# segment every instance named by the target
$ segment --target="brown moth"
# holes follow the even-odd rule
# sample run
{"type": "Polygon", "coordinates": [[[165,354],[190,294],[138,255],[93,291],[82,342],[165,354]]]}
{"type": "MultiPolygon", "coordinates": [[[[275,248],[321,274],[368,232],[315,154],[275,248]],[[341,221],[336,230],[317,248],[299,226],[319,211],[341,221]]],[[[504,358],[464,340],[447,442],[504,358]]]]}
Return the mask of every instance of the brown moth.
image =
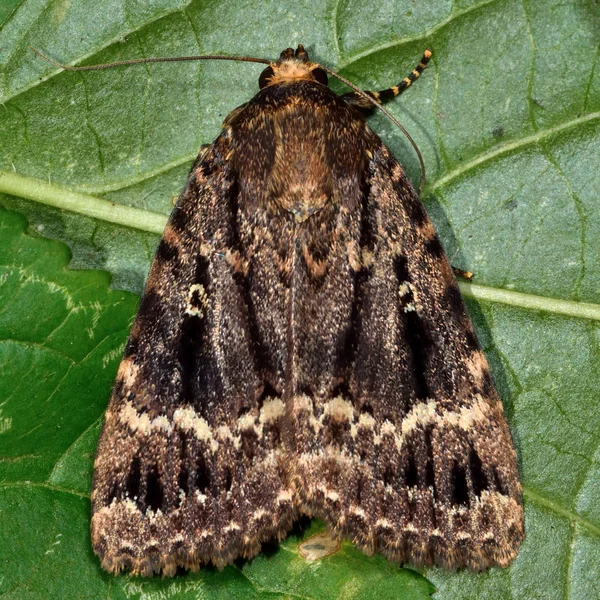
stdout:
{"type": "MultiPolygon", "coordinates": [[[[379,552],[395,562],[478,570],[512,561],[524,536],[522,497],[515,453],[503,409],[444,251],[419,197],[397,160],[364,120],[373,107],[364,93],[337,95],[327,87],[327,72],[300,47],[287,50],[261,74],[258,94],[228,115],[218,139],[202,149],[170,218],[157,251],[106,414],[95,465],[92,499],[92,543],[105,569],[116,573],[126,568],[137,574],[174,574],[178,566],[193,569],[210,562],[220,568],[237,558],[254,556],[266,540],[284,537],[300,514],[323,518],[334,536],[349,539],[367,553],[379,552]]],[[[397,86],[369,96],[379,102],[400,94],[423,70],[431,54],[427,50],[419,66],[397,86]]]]}

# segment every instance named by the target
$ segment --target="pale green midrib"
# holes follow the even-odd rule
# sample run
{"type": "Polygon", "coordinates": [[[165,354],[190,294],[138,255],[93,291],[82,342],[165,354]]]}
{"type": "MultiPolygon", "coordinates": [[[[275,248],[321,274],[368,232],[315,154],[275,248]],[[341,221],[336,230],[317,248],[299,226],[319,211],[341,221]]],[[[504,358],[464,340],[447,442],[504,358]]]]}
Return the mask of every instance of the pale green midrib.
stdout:
{"type": "Polygon", "coordinates": [[[593,320],[600,320],[600,304],[587,303],[564,300],[530,294],[492,287],[485,286],[459,281],[459,286],[463,296],[473,298],[477,300],[484,300],[529,310],[540,311],[572,317],[593,320]]]}
{"type": "Polygon", "coordinates": [[[65,186],[36,179],[13,173],[0,171],[0,192],[36,201],[40,203],[116,224],[134,228],[162,235],[167,217],[160,214],[119,204],[88,194],[75,191],[65,186]]]}
{"type": "MultiPolygon", "coordinates": [[[[0,192],[36,201],[40,203],[119,225],[161,235],[167,220],[166,215],[114,203],[101,198],[75,191],[67,187],[13,173],[0,171],[0,192]]],[[[483,286],[460,281],[461,292],[467,297],[494,302],[530,310],[542,311],[566,316],[600,321],[600,305],[545,297],[498,288],[483,286]]]]}
{"type": "Polygon", "coordinates": [[[551,500],[532,490],[525,486],[523,489],[523,494],[525,498],[545,507],[579,525],[586,529],[595,535],[600,537],[600,527],[595,525],[583,517],[559,505],[551,500]]]}
{"type": "Polygon", "coordinates": [[[539,131],[532,135],[500,145],[487,152],[480,154],[473,159],[448,172],[443,176],[426,186],[426,191],[432,191],[441,187],[472,169],[510,151],[515,150],[530,145],[534,145],[547,138],[588,122],[600,119],[600,112],[593,112],[553,127],[539,131]]]}

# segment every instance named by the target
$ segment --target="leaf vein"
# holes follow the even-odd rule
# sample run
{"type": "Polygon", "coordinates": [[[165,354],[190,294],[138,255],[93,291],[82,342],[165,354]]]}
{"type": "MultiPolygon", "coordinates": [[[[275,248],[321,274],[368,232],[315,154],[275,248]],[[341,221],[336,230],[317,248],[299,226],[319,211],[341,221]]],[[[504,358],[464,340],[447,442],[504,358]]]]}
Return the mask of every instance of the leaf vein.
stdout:
{"type": "Polygon", "coordinates": [[[590,521],[576,513],[545,497],[527,486],[523,486],[523,494],[525,498],[553,511],[557,514],[566,518],[572,522],[578,524],[596,536],[600,537],[600,527],[594,524],[590,521]]]}
{"type": "Polygon", "coordinates": [[[499,145],[489,151],[479,154],[474,158],[442,176],[438,180],[431,183],[427,186],[428,191],[432,191],[449,183],[470,170],[510,151],[537,144],[549,137],[586,123],[595,121],[600,119],[600,110],[571,120],[551,128],[539,131],[532,135],[499,145]]]}
{"type": "MultiPolygon", "coordinates": [[[[125,37],[141,30],[154,23],[170,17],[171,15],[182,11],[182,8],[168,9],[162,12],[159,12],[147,20],[139,23],[133,28],[125,32],[121,31],[117,34],[104,42],[104,44],[93,48],[92,51],[72,59],[68,64],[73,65],[83,62],[89,58],[116,44],[122,44],[125,37]]],[[[32,89],[62,73],[64,70],[59,68],[55,68],[47,74],[36,78],[28,84],[21,87],[11,93],[0,96],[0,103],[5,103],[14,98],[32,89]]],[[[186,0],[183,5],[188,6],[191,0],[186,0]]],[[[5,81],[7,81],[7,74],[5,74],[5,81]]],[[[7,82],[4,87],[7,89],[7,82]]],[[[2,32],[2,28],[0,28],[0,33],[2,32]]],[[[29,49],[25,52],[31,52],[29,49]]],[[[6,21],[3,25],[5,27],[6,21]]]]}
{"type": "Polygon", "coordinates": [[[57,469],[59,468],[60,464],[68,454],[74,446],[76,446],[87,433],[96,426],[99,422],[103,420],[105,414],[102,414],[89,425],[65,450],[57,459],[46,481],[50,485],[53,478],[57,469]]]}
{"type": "Polygon", "coordinates": [[[453,13],[452,10],[446,18],[438,22],[436,25],[425,31],[416,35],[393,39],[383,44],[378,45],[357,53],[349,57],[338,65],[338,69],[342,69],[359,60],[381,51],[400,46],[420,40],[425,40],[438,31],[453,21],[471,12],[493,3],[499,2],[501,0],[486,0],[478,4],[474,4],[462,10],[453,13]]]}

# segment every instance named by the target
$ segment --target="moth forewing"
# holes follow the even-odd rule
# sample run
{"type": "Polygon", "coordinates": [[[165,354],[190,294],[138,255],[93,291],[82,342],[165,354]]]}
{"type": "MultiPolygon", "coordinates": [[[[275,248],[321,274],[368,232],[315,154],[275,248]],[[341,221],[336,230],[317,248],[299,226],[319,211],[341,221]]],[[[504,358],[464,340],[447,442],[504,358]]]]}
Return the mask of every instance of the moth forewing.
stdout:
{"type": "Polygon", "coordinates": [[[337,95],[328,89],[326,73],[300,48],[287,50],[264,70],[257,95],[229,116],[219,137],[201,153],[176,204],[157,251],[106,414],[95,465],[92,499],[92,541],[105,569],[146,575],[213,563],[220,568],[240,556],[253,557],[267,539],[283,537],[301,513],[324,518],[334,536],[349,538],[367,552],[380,552],[395,561],[476,570],[511,562],[523,537],[523,513],[516,457],[502,406],[445,254],[418,195],[396,159],[364,121],[371,104],[396,96],[421,74],[431,54],[427,51],[418,67],[400,84],[385,91],[337,95]]]}

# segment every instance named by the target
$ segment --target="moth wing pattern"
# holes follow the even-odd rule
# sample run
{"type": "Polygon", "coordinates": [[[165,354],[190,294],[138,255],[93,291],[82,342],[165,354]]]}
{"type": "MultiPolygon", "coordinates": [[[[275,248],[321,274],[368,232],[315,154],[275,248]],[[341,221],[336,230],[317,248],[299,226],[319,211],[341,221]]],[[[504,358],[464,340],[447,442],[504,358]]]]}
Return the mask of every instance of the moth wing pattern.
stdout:
{"type": "Polygon", "coordinates": [[[174,574],[178,566],[193,569],[209,562],[221,567],[239,556],[251,556],[259,551],[262,542],[289,530],[295,514],[281,454],[281,421],[284,405],[257,370],[245,281],[245,265],[235,247],[235,180],[221,154],[228,151],[223,145],[203,148],[168,223],[156,254],[106,413],[95,464],[92,500],[92,544],[105,569],[116,573],[126,568],[136,574],[174,574]]]}
{"type": "Polygon", "coordinates": [[[349,538],[367,553],[380,552],[396,562],[480,569],[511,562],[523,537],[523,511],[516,456],[501,403],[449,264],[429,217],[401,166],[366,124],[356,102],[336,95],[310,73],[318,69],[301,47],[284,51],[258,94],[228,116],[220,136],[200,153],[161,240],[111,397],[96,457],[92,498],[92,544],[107,571],[173,575],[178,566],[195,569],[204,563],[223,565],[258,552],[263,541],[285,535],[299,513],[322,517],[336,536],[349,538]]]}
{"type": "Polygon", "coordinates": [[[339,380],[335,391],[327,397],[297,397],[296,426],[300,463],[296,482],[306,511],[324,518],[332,531],[352,540],[367,553],[379,552],[397,562],[479,570],[495,565],[506,566],[515,557],[524,533],[522,500],[516,455],[501,403],[451,269],[432,224],[411,183],[384,144],[371,148],[364,204],[355,219],[361,221],[361,233],[350,244],[347,259],[353,268],[351,326],[338,349],[339,380]]]}

